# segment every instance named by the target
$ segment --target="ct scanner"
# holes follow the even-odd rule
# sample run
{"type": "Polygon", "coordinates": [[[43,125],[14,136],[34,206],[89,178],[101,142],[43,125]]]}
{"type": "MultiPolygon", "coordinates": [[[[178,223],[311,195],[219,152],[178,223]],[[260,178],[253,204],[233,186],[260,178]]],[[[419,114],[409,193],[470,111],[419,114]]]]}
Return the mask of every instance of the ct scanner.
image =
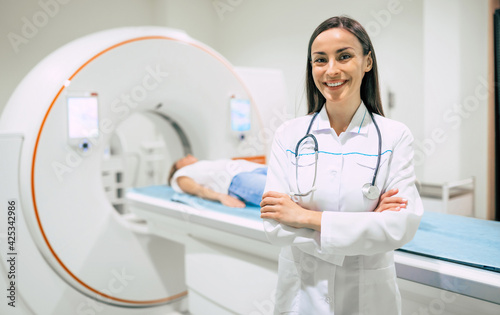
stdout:
{"type": "MultiPolygon", "coordinates": [[[[267,242],[257,209],[227,211],[212,203],[209,210],[201,201],[184,200],[182,204],[171,200],[166,186],[140,187],[165,183],[169,165],[184,154],[191,153],[202,159],[253,157],[263,161],[268,150],[267,143],[280,122],[289,118],[283,108],[286,103],[285,90],[279,73],[236,69],[216,52],[180,31],[165,28],[144,27],[109,30],[81,38],[57,50],[37,65],[16,88],[2,114],[0,122],[0,241],[0,280],[7,293],[0,306],[0,314],[262,314],[271,314],[274,302],[278,249],[267,242]],[[235,120],[242,126],[252,126],[240,129],[233,126],[235,120]],[[129,186],[140,186],[126,192],[129,186]]],[[[398,251],[395,258],[405,314],[498,314],[500,306],[500,274],[398,251]]]]}
{"type": "MultiPolygon", "coordinates": [[[[246,139],[255,138],[261,122],[250,92],[234,69],[222,56],[180,31],[162,28],[144,27],[109,30],[88,36],[65,45],[40,62],[22,81],[10,99],[1,118],[2,176],[1,201],[16,203],[9,218],[3,216],[1,222],[16,221],[9,230],[4,223],[1,228],[3,246],[7,246],[7,233],[14,232],[10,249],[2,248],[2,283],[9,284],[8,271],[13,268],[17,309],[23,314],[165,314],[187,309],[183,246],[150,234],[142,222],[128,219],[113,208],[103,187],[105,160],[124,145],[115,131],[122,128],[121,138],[141,132],[125,121],[141,113],[153,120],[163,121],[163,144],[168,160],[161,164],[162,168],[188,152],[204,159],[235,157],[250,153],[261,157],[267,152],[265,147],[246,144],[246,139]],[[233,99],[245,100],[250,105],[252,129],[240,134],[231,131],[229,103],[233,99]],[[8,257],[16,255],[15,264],[9,265],[8,257]]],[[[2,303],[2,310],[15,311],[2,303]]],[[[1,210],[6,214],[8,204],[1,210]]]]}

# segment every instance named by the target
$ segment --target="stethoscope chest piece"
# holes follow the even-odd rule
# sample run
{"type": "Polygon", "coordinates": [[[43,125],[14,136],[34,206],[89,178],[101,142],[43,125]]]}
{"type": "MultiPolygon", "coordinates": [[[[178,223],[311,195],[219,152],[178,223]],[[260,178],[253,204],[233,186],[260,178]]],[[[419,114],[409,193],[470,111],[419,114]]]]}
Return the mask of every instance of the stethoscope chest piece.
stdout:
{"type": "Polygon", "coordinates": [[[380,195],[380,191],[378,187],[370,183],[366,183],[362,188],[363,195],[367,198],[373,200],[378,199],[380,195]]]}

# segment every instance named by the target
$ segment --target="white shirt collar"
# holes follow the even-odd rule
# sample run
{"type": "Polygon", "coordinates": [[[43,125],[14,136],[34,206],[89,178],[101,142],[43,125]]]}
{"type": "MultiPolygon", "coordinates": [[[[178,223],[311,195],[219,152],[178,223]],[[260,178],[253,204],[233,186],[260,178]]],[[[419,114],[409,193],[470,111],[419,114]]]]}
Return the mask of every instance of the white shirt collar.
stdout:
{"type": "MultiPolygon", "coordinates": [[[[355,133],[360,134],[367,134],[368,130],[368,126],[371,121],[371,117],[366,107],[363,102],[361,102],[345,132],[355,133]]],[[[315,131],[326,130],[331,129],[330,123],[326,109],[326,106],[323,106],[317,117],[316,117],[312,127],[311,126],[311,131],[315,131]]]]}

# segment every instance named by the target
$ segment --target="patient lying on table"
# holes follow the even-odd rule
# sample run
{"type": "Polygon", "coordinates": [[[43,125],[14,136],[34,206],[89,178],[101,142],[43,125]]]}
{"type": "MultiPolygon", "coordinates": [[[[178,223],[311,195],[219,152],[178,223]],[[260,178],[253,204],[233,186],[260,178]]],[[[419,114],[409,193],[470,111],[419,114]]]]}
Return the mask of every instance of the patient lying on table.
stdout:
{"type": "Polygon", "coordinates": [[[168,182],[176,192],[182,192],[191,194],[202,198],[221,202],[224,206],[244,208],[246,203],[258,206],[261,201],[266,179],[267,171],[267,167],[260,164],[242,160],[237,160],[223,159],[210,161],[205,159],[200,161],[195,157],[189,154],[174,163],[169,174],[168,182]]]}

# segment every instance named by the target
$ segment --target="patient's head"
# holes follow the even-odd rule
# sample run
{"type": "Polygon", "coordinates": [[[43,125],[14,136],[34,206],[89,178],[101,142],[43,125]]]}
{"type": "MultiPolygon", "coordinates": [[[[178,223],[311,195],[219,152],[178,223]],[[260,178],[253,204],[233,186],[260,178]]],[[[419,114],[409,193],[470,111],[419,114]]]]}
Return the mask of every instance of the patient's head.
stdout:
{"type": "Polygon", "coordinates": [[[171,180],[176,171],[184,167],[195,163],[199,160],[191,154],[187,154],[186,156],[174,162],[171,168],[168,179],[168,184],[171,185],[171,180]]]}
{"type": "Polygon", "coordinates": [[[176,168],[179,169],[185,166],[190,165],[197,162],[198,160],[197,158],[190,154],[187,154],[186,156],[180,159],[175,162],[176,168]]]}

